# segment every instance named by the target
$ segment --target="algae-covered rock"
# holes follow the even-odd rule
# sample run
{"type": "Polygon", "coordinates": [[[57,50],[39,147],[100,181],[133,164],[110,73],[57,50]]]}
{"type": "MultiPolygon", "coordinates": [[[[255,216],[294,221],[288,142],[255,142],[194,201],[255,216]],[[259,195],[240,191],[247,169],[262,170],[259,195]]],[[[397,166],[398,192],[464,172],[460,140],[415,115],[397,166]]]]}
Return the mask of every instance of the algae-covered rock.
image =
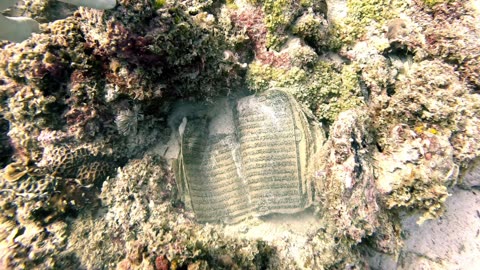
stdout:
{"type": "Polygon", "coordinates": [[[373,168],[370,161],[373,150],[373,137],[369,130],[370,126],[369,121],[365,114],[354,110],[350,110],[340,114],[330,131],[330,147],[327,158],[328,162],[325,168],[325,179],[319,183],[319,190],[329,190],[323,194],[318,194],[325,208],[337,219],[336,223],[339,235],[343,235],[356,242],[360,242],[362,238],[373,233],[379,225],[377,216],[381,208],[376,204],[377,192],[374,182],[373,168]]]}
{"type": "MultiPolygon", "coordinates": [[[[476,135],[480,131],[477,124],[478,118],[474,116],[478,114],[479,97],[475,94],[470,94],[467,85],[459,79],[458,75],[451,66],[439,61],[423,61],[410,66],[407,72],[397,79],[395,91],[391,97],[381,102],[388,102],[393,104],[380,111],[380,121],[376,122],[381,133],[388,132],[396,125],[403,124],[420,134],[426,131],[435,134],[446,136],[454,149],[453,156],[456,163],[463,165],[473,161],[478,154],[477,139],[476,135]]],[[[386,139],[393,135],[385,135],[386,139]]]]}
{"type": "Polygon", "coordinates": [[[312,63],[313,67],[309,68],[305,68],[293,67],[288,69],[269,67],[256,62],[252,63],[247,74],[247,81],[251,89],[258,91],[262,91],[271,87],[286,87],[297,99],[303,103],[321,120],[327,123],[332,123],[336,118],[340,112],[357,107],[361,107],[364,103],[364,98],[361,91],[356,71],[354,66],[343,65],[340,72],[336,70],[331,63],[320,60],[312,63]]]}
{"type": "Polygon", "coordinates": [[[327,21],[324,16],[314,13],[311,9],[302,15],[294,24],[292,28],[292,33],[301,37],[308,44],[319,51],[323,49],[328,48],[329,43],[329,34],[331,34],[328,27],[329,25],[327,21]]]}
{"type": "Polygon", "coordinates": [[[128,95],[132,98],[141,100],[158,98],[166,95],[186,97],[187,96],[210,97],[222,92],[226,92],[228,87],[234,86],[236,82],[235,71],[232,64],[224,60],[224,51],[230,49],[222,30],[214,22],[218,19],[209,12],[213,4],[209,2],[192,6],[188,1],[175,3],[167,3],[157,10],[150,1],[141,1],[135,4],[128,1],[119,1],[120,6],[113,12],[105,14],[100,11],[85,10],[81,11],[83,20],[82,29],[85,34],[86,46],[91,47],[93,54],[104,59],[109,63],[109,67],[106,71],[107,79],[106,83],[121,95],[128,95]],[[144,20],[151,20],[146,26],[144,20]]]}
{"type": "Polygon", "coordinates": [[[415,211],[422,211],[423,215],[419,223],[426,219],[436,218],[443,213],[443,205],[449,194],[447,188],[455,185],[459,172],[459,167],[453,160],[453,148],[446,137],[438,134],[433,134],[427,131],[417,133],[406,126],[399,125],[393,128],[391,137],[393,141],[385,148],[383,153],[378,153],[375,157],[378,170],[376,186],[381,194],[385,194],[383,197],[388,208],[404,208],[415,211]]]}
{"type": "Polygon", "coordinates": [[[253,3],[261,6],[265,16],[264,22],[267,29],[266,38],[266,48],[279,49],[288,38],[288,31],[292,23],[308,9],[317,14],[324,14],[326,11],[326,6],[325,1],[309,1],[287,0],[276,1],[268,0],[254,0],[253,3]]]}
{"type": "Polygon", "coordinates": [[[213,225],[198,225],[185,216],[181,208],[173,207],[169,201],[175,191],[175,184],[170,173],[163,169],[162,161],[150,156],[137,160],[132,160],[118,173],[117,177],[106,181],[102,190],[102,199],[105,212],[100,216],[95,216],[87,213],[79,220],[73,224],[72,233],[69,240],[70,250],[78,254],[80,262],[88,268],[96,268],[106,266],[112,268],[130,265],[131,269],[142,269],[146,267],[152,268],[156,264],[166,264],[180,268],[187,267],[193,267],[201,263],[210,269],[217,269],[221,268],[236,269],[247,267],[254,269],[262,269],[274,266],[275,254],[275,249],[260,241],[250,241],[224,236],[220,227],[213,225]],[[89,234],[89,240],[84,239],[85,234],[89,234]],[[124,193],[129,189],[133,193],[124,193]],[[123,249],[126,244],[127,248],[123,249]]]}
{"type": "MultiPolygon", "coordinates": [[[[76,11],[54,1],[21,1],[9,14],[21,11],[42,23],[38,34],[19,44],[0,42],[0,162],[2,166],[0,184],[0,268],[83,269],[346,269],[375,267],[373,260],[364,260],[364,255],[374,251],[390,258],[393,266],[400,260],[413,258],[401,255],[403,236],[401,216],[414,214],[420,221],[440,217],[451,188],[461,182],[464,188],[476,188],[477,180],[470,178],[480,153],[480,100],[478,94],[478,21],[479,15],[468,1],[383,1],[379,0],[277,1],[180,1],[120,0],[115,8],[106,11],[81,8],[76,11]],[[298,143],[309,138],[320,141],[311,152],[297,148],[295,158],[309,155],[310,168],[302,172],[312,185],[303,185],[307,202],[294,214],[266,210],[261,214],[226,226],[224,217],[213,217],[210,224],[201,223],[177,189],[179,181],[170,170],[175,151],[175,136],[191,130],[199,138],[211,138],[230,126],[218,125],[227,115],[225,102],[249,96],[266,97],[272,89],[281,87],[293,102],[273,108],[254,101],[248,109],[255,117],[267,115],[265,111],[285,112],[294,103],[295,111],[325,131],[324,135],[289,130],[298,143]],[[178,104],[185,105],[179,113],[178,104]]],[[[273,120],[262,129],[274,147],[293,145],[280,142],[273,120]]],[[[218,153],[202,151],[213,171],[226,161],[218,153]]],[[[298,172],[274,163],[262,172],[286,170],[289,177],[298,172]]],[[[268,207],[275,208],[275,191],[262,197],[268,207]]],[[[250,130],[251,135],[231,132],[232,141],[259,134],[250,130]]],[[[210,200],[231,196],[220,189],[210,200]]],[[[230,168],[229,174],[245,172],[230,168]]],[[[259,182],[271,184],[268,176],[259,182]]],[[[438,221],[424,221],[426,227],[438,221]]],[[[205,180],[197,173],[198,182],[205,180]]]]}

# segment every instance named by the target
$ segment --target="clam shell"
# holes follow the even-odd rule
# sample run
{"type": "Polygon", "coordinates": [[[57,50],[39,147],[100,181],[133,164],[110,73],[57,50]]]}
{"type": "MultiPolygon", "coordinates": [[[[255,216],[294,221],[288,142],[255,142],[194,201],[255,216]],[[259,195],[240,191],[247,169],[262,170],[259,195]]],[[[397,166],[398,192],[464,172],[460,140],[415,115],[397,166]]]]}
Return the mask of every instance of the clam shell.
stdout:
{"type": "Polygon", "coordinates": [[[319,145],[324,144],[325,136],[320,125],[307,118],[300,106],[289,93],[279,90],[270,90],[263,93],[232,100],[223,99],[217,102],[204,114],[184,118],[180,141],[180,155],[175,164],[175,170],[180,192],[187,208],[192,209],[199,222],[214,222],[235,223],[252,216],[262,216],[274,213],[295,213],[303,210],[312,204],[314,171],[316,166],[314,157],[319,145]]]}

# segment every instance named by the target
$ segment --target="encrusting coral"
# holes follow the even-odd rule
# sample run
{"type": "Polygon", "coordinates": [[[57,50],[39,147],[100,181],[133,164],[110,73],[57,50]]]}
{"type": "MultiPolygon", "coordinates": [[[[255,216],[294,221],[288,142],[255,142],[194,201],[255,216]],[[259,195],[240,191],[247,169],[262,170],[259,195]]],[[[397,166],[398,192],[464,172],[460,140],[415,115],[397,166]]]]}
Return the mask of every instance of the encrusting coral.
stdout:
{"type": "Polygon", "coordinates": [[[453,162],[453,148],[446,137],[438,134],[432,134],[433,130],[429,131],[413,131],[403,124],[392,128],[391,143],[384,149],[384,153],[378,153],[375,157],[379,169],[376,184],[379,192],[385,194],[384,198],[387,208],[393,208],[404,207],[408,209],[423,211],[423,217],[419,220],[420,224],[424,220],[438,217],[443,212],[443,204],[448,196],[447,188],[455,185],[459,172],[459,166],[453,162]]]}
{"type": "Polygon", "coordinates": [[[1,42],[0,47],[0,162],[2,166],[0,184],[0,268],[175,269],[345,269],[369,267],[363,257],[364,248],[401,257],[402,229],[398,220],[401,214],[420,213],[420,221],[440,217],[450,190],[479,158],[480,128],[478,25],[472,9],[462,1],[308,1],[302,0],[262,1],[178,1],[121,0],[110,10],[79,9],[63,20],[50,14],[64,4],[25,3],[16,7],[41,22],[39,33],[20,43],[1,42]],[[171,133],[181,133],[192,114],[202,119],[210,112],[200,111],[194,102],[213,103],[222,97],[243,96],[277,87],[289,92],[300,102],[307,117],[320,121],[327,137],[325,144],[318,147],[312,161],[315,165],[313,207],[305,212],[314,220],[309,231],[297,239],[289,238],[290,231],[272,241],[260,234],[254,239],[241,236],[273,217],[259,217],[239,223],[239,233],[227,234],[227,224],[198,224],[193,214],[185,209],[169,164],[174,146],[168,144],[171,133]],[[192,104],[190,111],[179,117],[174,115],[179,103],[192,104]],[[293,245],[302,246],[302,251],[295,254],[293,245]]]}
{"type": "MultiPolygon", "coordinates": [[[[445,137],[453,147],[453,159],[458,165],[465,166],[478,156],[478,138],[474,135],[479,131],[478,120],[475,116],[479,113],[479,95],[470,94],[468,85],[463,81],[453,67],[438,60],[431,61],[426,60],[421,62],[412,64],[408,69],[407,73],[398,78],[395,87],[395,93],[385,100],[379,99],[381,106],[388,102],[394,104],[379,111],[377,125],[380,133],[389,132],[395,125],[402,124],[406,125],[420,135],[425,131],[437,136],[445,137]],[[389,119],[389,124],[383,119],[389,119]]],[[[382,137],[391,138],[392,135],[382,134],[382,137]]],[[[381,140],[379,144],[383,146],[381,140]]]]}
{"type": "Polygon", "coordinates": [[[181,208],[174,209],[170,201],[175,188],[172,174],[164,171],[162,161],[148,155],[138,160],[131,160],[118,174],[115,178],[107,180],[103,188],[102,202],[107,212],[99,219],[88,214],[73,224],[74,233],[70,239],[70,245],[73,251],[77,251],[87,268],[97,268],[107,265],[112,268],[123,269],[141,269],[158,267],[166,264],[172,267],[184,268],[202,264],[209,269],[240,269],[246,267],[250,267],[254,269],[262,269],[266,267],[275,267],[274,258],[275,250],[260,241],[250,241],[225,237],[215,225],[205,226],[197,224],[184,217],[181,208]],[[92,253],[84,253],[80,250],[90,249],[91,245],[99,247],[95,252],[95,257],[103,259],[99,260],[92,257],[92,253]],[[91,237],[91,242],[85,242],[82,236],[87,232],[91,237]],[[119,247],[124,247],[126,244],[127,248],[117,253],[119,247]],[[132,193],[123,193],[127,188],[132,193]]]}

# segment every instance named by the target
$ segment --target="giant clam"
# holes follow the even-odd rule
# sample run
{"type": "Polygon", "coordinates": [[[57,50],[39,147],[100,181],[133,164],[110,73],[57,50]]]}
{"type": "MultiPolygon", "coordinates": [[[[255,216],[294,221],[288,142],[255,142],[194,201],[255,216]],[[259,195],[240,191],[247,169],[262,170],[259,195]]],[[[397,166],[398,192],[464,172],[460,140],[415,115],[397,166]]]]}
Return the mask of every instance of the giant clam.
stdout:
{"type": "Polygon", "coordinates": [[[193,210],[199,222],[216,222],[235,223],[251,216],[262,216],[274,213],[286,214],[300,212],[311,205],[313,196],[313,182],[315,167],[314,155],[326,139],[320,124],[307,117],[302,108],[290,94],[276,88],[263,93],[239,98],[234,100],[224,99],[219,101],[199,114],[184,116],[178,130],[179,154],[174,166],[181,196],[188,209],[193,210]]]}

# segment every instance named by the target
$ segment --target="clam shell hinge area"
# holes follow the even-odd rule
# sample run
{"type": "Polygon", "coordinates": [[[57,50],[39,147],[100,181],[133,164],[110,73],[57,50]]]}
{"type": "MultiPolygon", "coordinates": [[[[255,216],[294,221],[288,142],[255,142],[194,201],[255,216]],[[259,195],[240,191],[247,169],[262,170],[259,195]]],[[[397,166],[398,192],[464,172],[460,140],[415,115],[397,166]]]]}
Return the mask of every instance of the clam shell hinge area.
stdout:
{"type": "Polygon", "coordinates": [[[273,213],[295,213],[303,210],[311,205],[313,196],[313,182],[315,167],[314,156],[318,148],[326,139],[319,124],[306,117],[300,106],[290,94],[280,90],[271,90],[261,94],[244,97],[234,100],[223,100],[207,110],[209,113],[200,116],[185,118],[179,130],[180,150],[179,158],[175,163],[175,171],[182,199],[188,208],[193,210],[199,222],[216,222],[235,223],[251,216],[261,216],[273,213]]]}

